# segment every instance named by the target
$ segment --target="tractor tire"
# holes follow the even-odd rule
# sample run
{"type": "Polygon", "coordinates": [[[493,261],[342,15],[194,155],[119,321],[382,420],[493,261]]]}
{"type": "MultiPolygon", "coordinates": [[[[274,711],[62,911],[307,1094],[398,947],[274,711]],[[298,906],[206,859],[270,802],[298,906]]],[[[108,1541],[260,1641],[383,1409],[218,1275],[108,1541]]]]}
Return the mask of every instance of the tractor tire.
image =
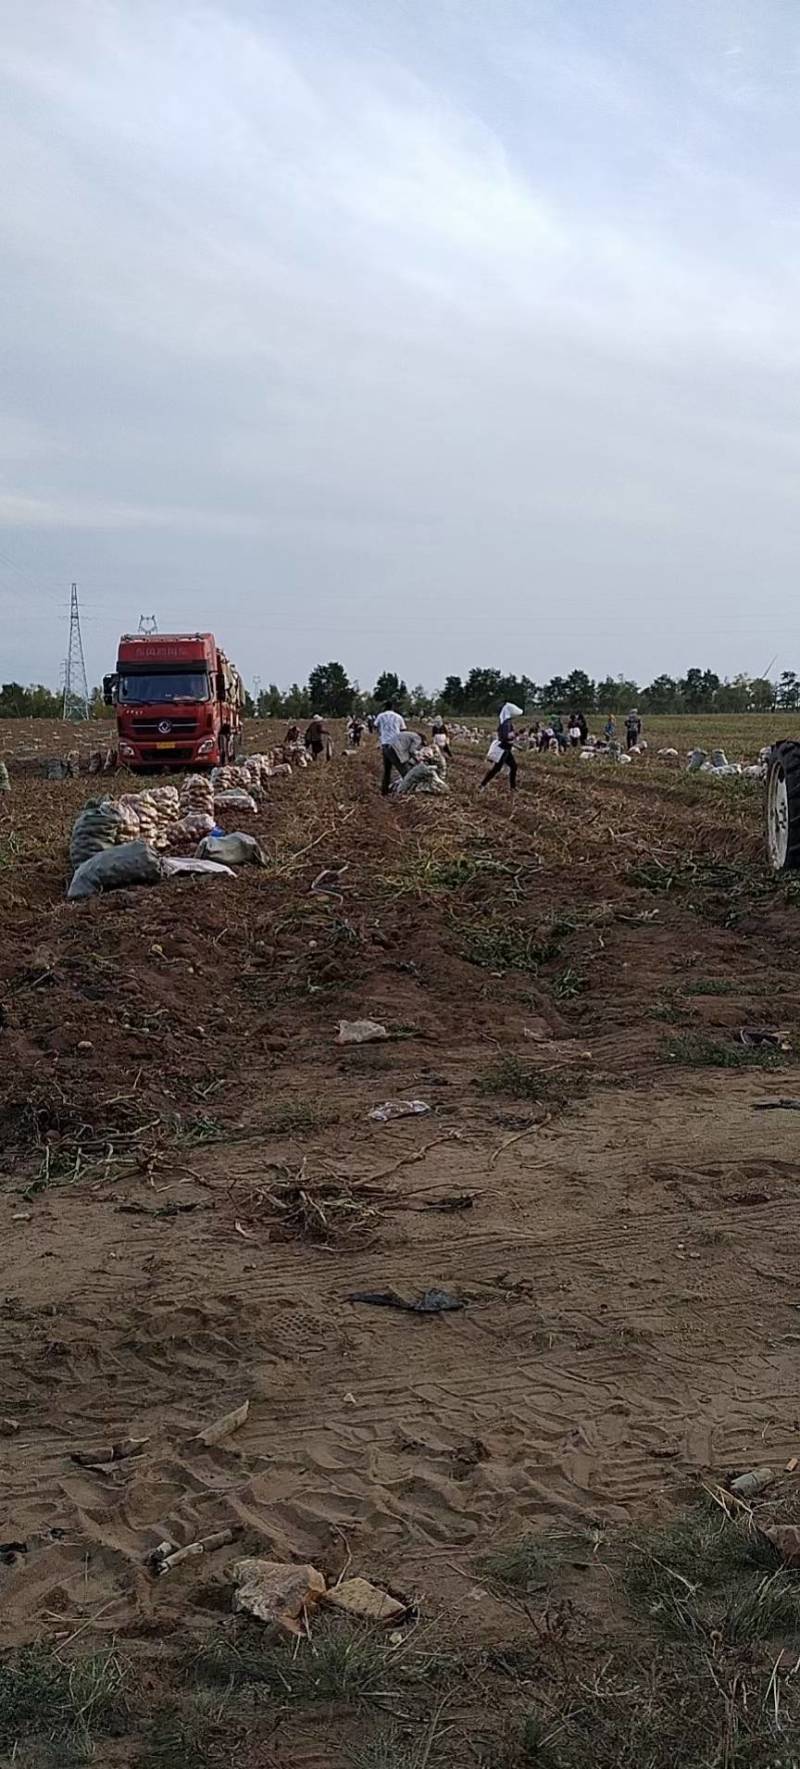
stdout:
{"type": "Polygon", "coordinates": [[[777,744],[772,749],[767,767],[766,823],[767,849],[769,861],[774,871],[779,872],[800,869],[800,742],[785,741],[777,744]]]}

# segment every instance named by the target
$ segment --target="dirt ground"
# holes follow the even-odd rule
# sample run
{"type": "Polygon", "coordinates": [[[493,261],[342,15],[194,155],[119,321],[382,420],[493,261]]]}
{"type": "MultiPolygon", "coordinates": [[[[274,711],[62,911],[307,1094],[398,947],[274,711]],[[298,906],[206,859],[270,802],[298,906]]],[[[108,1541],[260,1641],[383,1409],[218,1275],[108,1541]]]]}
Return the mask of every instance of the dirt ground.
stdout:
{"type": "MultiPolygon", "coordinates": [[[[0,1347],[0,1538],[1,1631],[4,1647],[122,1654],[156,1708],[185,1653],[233,1639],[227,1568],[246,1553],[365,1575],[409,1601],[413,1622],[392,1649],[418,1665],[413,1692],[360,1709],[361,1693],[314,1708],[276,1702],[225,1722],[242,1765],[580,1763],[568,1744],[526,1747],[508,1726],[563,1675],[567,1649],[590,1663],[641,1632],[614,1575],[616,1546],[634,1526],[661,1525],[733,1472],[800,1457],[797,1244],[800,1116],[777,1101],[799,1097],[798,893],[763,868],[759,786],[688,779],[645,760],[627,770],[524,757],[514,811],[502,780],[478,795],[482,751],[456,754],[448,799],[381,800],[372,741],[360,753],[276,782],[253,824],[269,861],[228,881],[193,879],[73,905],[64,900],[66,836],[93,783],[16,774],[0,809],[0,1347]],[[491,1577],[491,1558],[529,1538],[574,1542],[557,1589],[491,1577]],[[236,1540],[155,1580],[146,1556],[164,1538],[179,1546],[229,1526],[236,1540]],[[354,1293],[394,1291],[411,1300],[436,1288],[463,1306],[420,1315],[353,1299],[354,1293]],[[247,1422],[215,1449],[191,1441],[206,1424],[248,1398],[247,1422]],[[143,1440],[132,1458],[96,1471],[72,1457],[129,1437],[143,1440]],[[350,1048],[336,1042],[340,1019],[377,1019],[389,1040],[350,1048]],[[382,1124],[368,1114],[386,1099],[423,1100],[426,1113],[382,1124]],[[320,869],[347,863],[340,898],[310,892],[320,869]],[[778,1031],[786,1048],[741,1043],[741,1027],[778,1031]],[[508,1671],[522,1636],[531,1664],[508,1671]]],[[[205,1742],[190,1731],[179,1697],[181,1740],[164,1749],[121,1727],[93,1749],[101,1763],[218,1763],[214,1710],[205,1742]]],[[[780,1474],[771,1515],[794,1516],[793,1476],[780,1474]]],[[[685,1761],[762,1763],[761,1756],[704,1755],[685,1761]]],[[[741,1665],[725,1661],[726,1689],[741,1686],[741,1665]]],[[[5,727],[2,754],[27,740],[5,727]]]]}

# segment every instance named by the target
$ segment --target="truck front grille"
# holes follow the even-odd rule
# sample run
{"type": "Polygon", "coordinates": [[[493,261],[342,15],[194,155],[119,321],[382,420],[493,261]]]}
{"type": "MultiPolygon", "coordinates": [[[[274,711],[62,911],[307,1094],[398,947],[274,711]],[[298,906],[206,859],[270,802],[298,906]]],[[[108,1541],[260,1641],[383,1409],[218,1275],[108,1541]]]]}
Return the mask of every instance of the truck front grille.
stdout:
{"type": "Polygon", "coordinates": [[[198,727],[196,718],[169,718],[170,732],[159,733],[159,725],[165,721],[163,715],[161,719],[143,719],[132,721],[131,726],[132,740],[161,736],[165,739],[181,735],[185,736],[198,734],[198,727]]]}

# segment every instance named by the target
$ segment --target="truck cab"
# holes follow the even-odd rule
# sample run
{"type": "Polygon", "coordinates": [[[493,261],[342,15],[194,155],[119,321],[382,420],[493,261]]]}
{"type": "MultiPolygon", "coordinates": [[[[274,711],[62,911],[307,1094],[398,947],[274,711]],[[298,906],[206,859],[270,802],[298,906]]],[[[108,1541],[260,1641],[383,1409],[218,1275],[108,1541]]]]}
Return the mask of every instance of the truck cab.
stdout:
{"type": "Polygon", "coordinates": [[[239,675],[219,648],[212,633],[125,635],[119,641],[116,673],[104,679],[104,699],[117,707],[118,760],[135,773],[160,769],[206,769],[234,759],[240,742],[242,693],[239,675]]]}

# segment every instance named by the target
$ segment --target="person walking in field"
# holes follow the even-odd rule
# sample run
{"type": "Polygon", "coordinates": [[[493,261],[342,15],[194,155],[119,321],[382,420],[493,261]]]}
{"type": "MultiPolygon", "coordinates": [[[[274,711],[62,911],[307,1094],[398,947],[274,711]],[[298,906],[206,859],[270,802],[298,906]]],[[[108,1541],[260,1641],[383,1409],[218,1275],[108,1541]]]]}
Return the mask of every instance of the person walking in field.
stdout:
{"type": "Polygon", "coordinates": [[[392,772],[395,767],[402,776],[405,771],[394,751],[393,739],[406,730],[405,722],[401,715],[394,710],[391,702],[387,702],[382,711],[374,718],[374,726],[381,748],[383,760],[383,774],[381,790],[383,796],[387,796],[390,788],[392,772]]]}
{"type": "Polygon", "coordinates": [[[312,761],[317,761],[322,754],[326,747],[327,730],[320,715],[313,714],[305,731],[304,740],[306,750],[310,753],[312,761]]]}
{"type": "Polygon", "coordinates": [[[498,776],[504,767],[508,767],[510,792],[514,792],[516,785],[517,765],[513,750],[516,735],[513,725],[513,717],[522,715],[522,709],[511,702],[506,702],[501,709],[498,721],[497,734],[490,747],[487,757],[493,764],[487,771],[480,784],[482,790],[492,779],[498,776]]]}

